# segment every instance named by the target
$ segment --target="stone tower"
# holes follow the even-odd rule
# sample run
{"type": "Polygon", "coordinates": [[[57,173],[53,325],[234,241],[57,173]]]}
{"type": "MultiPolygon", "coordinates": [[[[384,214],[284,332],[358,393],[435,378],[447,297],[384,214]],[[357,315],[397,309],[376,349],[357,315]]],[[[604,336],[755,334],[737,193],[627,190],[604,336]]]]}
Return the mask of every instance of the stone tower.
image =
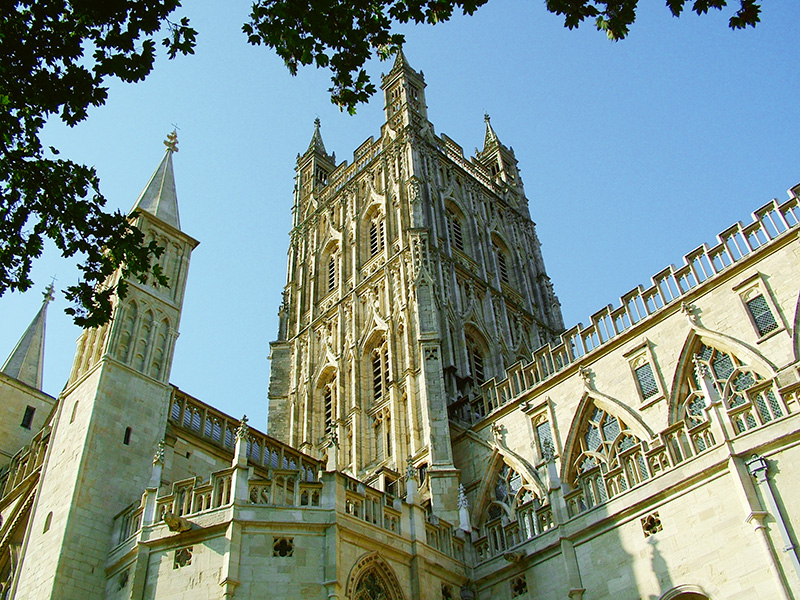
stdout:
{"type": "Polygon", "coordinates": [[[553,338],[563,329],[560,307],[548,279],[513,151],[500,142],[487,117],[485,145],[475,158],[466,160],[460,147],[445,135],[437,136],[427,117],[424,76],[410,67],[401,51],[389,73],[382,78],[386,115],[379,140],[369,139],[355,151],[353,164],[339,163],[325,149],[317,120],[309,148],[298,158],[286,287],[280,311],[279,338],[271,346],[272,370],[270,386],[269,433],[312,454],[333,456],[337,467],[371,484],[390,490],[401,476],[413,470],[419,480],[422,498],[434,513],[456,519],[458,475],[453,464],[448,413],[470,410],[478,387],[553,338]]]}
{"type": "MultiPolygon", "coordinates": [[[[172,158],[178,144],[174,133],[168,137],[166,154],[131,211],[131,219],[144,232],[147,241],[155,240],[166,249],[159,260],[170,286],[162,288],[153,282],[128,281],[128,292],[124,300],[116,300],[109,324],[81,333],[71,375],[59,401],[48,452],[26,540],[17,588],[28,599],[80,599],[96,596],[97,590],[105,588],[105,566],[114,515],[126,507],[149,483],[152,455],[163,437],[170,394],[168,379],[178,329],[190,255],[198,242],[180,230],[172,158]]],[[[121,275],[117,272],[107,284],[115,285],[121,275]]]]}

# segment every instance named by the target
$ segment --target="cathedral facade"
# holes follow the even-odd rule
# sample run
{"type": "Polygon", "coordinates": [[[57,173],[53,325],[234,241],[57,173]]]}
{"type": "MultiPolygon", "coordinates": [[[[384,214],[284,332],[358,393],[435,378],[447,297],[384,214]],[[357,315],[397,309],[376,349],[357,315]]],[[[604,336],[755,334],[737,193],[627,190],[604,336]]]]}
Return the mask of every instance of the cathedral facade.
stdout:
{"type": "Polygon", "coordinates": [[[278,337],[271,345],[268,432],[264,433],[168,383],[194,239],[181,230],[172,162],[177,140],[171,136],[163,159],[130,214],[139,227],[166,249],[160,260],[170,287],[132,281],[107,326],[82,332],[68,383],[57,399],[41,391],[41,361],[48,296],[0,373],[0,599],[161,600],[184,598],[391,600],[640,598],[650,600],[796,599],[800,593],[797,541],[800,473],[800,186],[793,187],[786,202],[772,201],[687,256],[680,267],[670,266],[582,324],[566,330],[545,265],[513,151],[499,140],[487,115],[484,148],[471,158],[428,121],[424,80],[401,53],[382,82],[386,116],[378,138],[364,141],[349,164],[326,152],[318,121],[306,152],[298,156],[286,284],[280,304],[278,337]]]}

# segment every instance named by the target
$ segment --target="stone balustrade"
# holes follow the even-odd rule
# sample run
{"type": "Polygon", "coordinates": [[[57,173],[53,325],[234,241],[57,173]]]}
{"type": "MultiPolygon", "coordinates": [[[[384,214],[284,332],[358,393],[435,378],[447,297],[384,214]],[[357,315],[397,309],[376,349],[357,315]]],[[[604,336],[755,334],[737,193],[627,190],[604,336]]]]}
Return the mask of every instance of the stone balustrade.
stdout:
{"type": "MultiPolygon", "coordinates": [[[[169,417],[170,424],[181,429],[189,431],[194,435],[232,452],[235,444],[236,429],[239,425],[239,421],[224,413],[176,389],[173,394],[169,417]]],[[[323,467],[322,461],[301,453],[289,446],[250,427],[247,448],[248,462],[256,466],[271,469],[301,470],[303,480],[314,481],[323,467]]]]}
{"type": "Polygon", "coordinates": [[[711,247],[705,244],[684,256],[684,264],[679,267],[671,265],[653,276],[649,288],[639,286],[620,297],[621,305],[615,308],[610,305],[592,315],[590,325],[585,326],[581,323],[561,334],[559,342],[544,346],[535,351],[530,362],[514,364],[507,369],[502,380],[493,379],[485,382],[475,393],[459,398],[449,406],[450,418],[469,424],[478,422],[497,409],[522,395],[574,362],[668,305],[672,305],[700,284],[731,266],[800,224],[800,202],[796,196],[783,203],[773,200],[753,213],[753,222],[745,225],[739,222],[717,235],[717,244],[711,247]]]}
{"type": "Polygon", "coordinates": [[[426,543],[431,547],[461,562],[465,562],[465,544],[464,539],[455,534],[453,526],[445,520],[438,518],[432,518],[425,523],[426,543]]]}
{"type": "Polygon", "coordinates": [[[538,536],[556,526],[550,504],[542,505],[536,498],[526,503],[519,506],[515,511],[515,520],[509,521],[503,518],[498,518],[488,522],[484,528],[483,535],[475,540],[473,544],[477,561],[481,562],[508,551],[514,547],[538,536]]]}
{"type": "Polygon", "coordinates": [[[352,516],[397,534],[401,534],[401,499],[387,493],[368,486],[350,477],[346,476],[345,489],[345,513],[352,516]]]}

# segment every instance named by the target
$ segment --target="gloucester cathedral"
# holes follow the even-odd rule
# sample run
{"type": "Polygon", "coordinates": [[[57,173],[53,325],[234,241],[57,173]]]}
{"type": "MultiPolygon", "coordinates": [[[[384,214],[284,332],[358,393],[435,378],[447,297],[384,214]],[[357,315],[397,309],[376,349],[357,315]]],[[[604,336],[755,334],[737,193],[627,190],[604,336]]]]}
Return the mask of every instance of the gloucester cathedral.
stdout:
{"type": "Polygon", "coordinates": [[[486,119],[484,148],[471,157],[427,120],[424,79],[400,53],[382,83],[386,115],[378,137],[365,140],[348,164],[327,153],[317,121],[309,146],[298,158],[285,288],[278,304],[279,330],[272,344],[267,433],[202,401],[202,390],[181,390],[169,383],[190,258],[197,241],[181,229],[173,168],[175,136],[131,212],[132,222],[166,249],[159,261],[170,283],[166,288],[130,280],[127,297],[116,300],[110,323],[81,333],[69,380],[57,398],[41,391],[44,330],[49,295],[0,370],[0,600],[171,600],[176,599],[467,600],[706,600],[797,599],[800,589],[797,537],[800,533],[800,185],[791,189],[787,201],[771,201],[705,244],[591,316],[589,325],[565,326],[545,265],[514,154],[486,119]]]}

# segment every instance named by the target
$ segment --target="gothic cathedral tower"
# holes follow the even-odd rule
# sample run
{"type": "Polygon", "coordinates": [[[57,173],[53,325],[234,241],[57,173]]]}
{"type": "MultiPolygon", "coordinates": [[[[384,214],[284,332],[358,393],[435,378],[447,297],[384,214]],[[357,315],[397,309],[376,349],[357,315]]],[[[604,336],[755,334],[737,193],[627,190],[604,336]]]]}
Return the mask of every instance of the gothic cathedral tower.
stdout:
{"type": "Polygon", "coordinates": [[[451,449],[449,417],[477,409],[471,402],[478,387],[553,338],[563,329],[560,307],[547,276],[513,151],[500,142],[486,116],[485,145],[475,158],[466,160],[460,147],[445,135],[437,136],[427,117],[424,76],[410,67],[401,51],[382,83],[386,115],[379,140],[368,139],[355,151],[353,164],[337,163],[323,145],[318,120],[308,149],[298,158],[287,280],[280,315],[279,337],[271,346],[272,363],[268,433],[317,456],[332,446],[337,468],[388,491],[412,467],[419,480],[422,502],[430,502],[431,512],[455,520],[458,480],[451,449]]]}
{"type": "MultiPolygon", "coordinates": [[[[49,448],[29,528],[17,588],[28,599],[82,600],[95,594],[106,585],[105,564],[114,515],[125,508],[148,485],[151,474],[151,459],[159,441],[163,440],[171,388],[168,381],[181,312],[190,255],[198,242],[180,230],[172,158],[177,142],[174,132],[168,137],[166,154],[133,208],[132,217],[147,241],[155,240],[166,249],[158,261],[169,280],[169,287],[130,280],[125,300],[116,299],[111,321],[104,326],[82,332],[70,378],[59,399],[49,448]]],[[[108,283],[113,286],[121,275],[118,271],[108,283]]]]}

